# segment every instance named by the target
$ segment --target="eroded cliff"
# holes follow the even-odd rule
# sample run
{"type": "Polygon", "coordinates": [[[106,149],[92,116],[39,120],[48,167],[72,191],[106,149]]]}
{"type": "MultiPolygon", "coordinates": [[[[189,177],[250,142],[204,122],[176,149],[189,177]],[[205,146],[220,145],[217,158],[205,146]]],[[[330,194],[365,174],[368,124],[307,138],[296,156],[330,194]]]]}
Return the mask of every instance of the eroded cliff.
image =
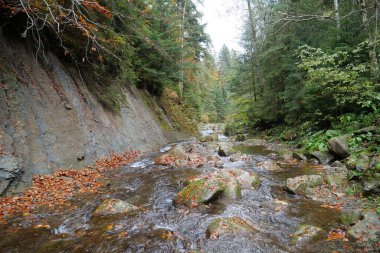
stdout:
{"type": "Polygon", "coordinates": [[[125,89],[127,101],[121,109],[120,113],[116,114],[104,108],[87,88],[86,82],[91,82],[91,78],[87,77],[85,72],[80,76],[78,70],[61,62],[55,54],[50,52],[43,52],[47,63],[43,65],[37,62],[34,51],[21,41],[7,38],[0,32],[0,193],[5,192],[21,191],[30,184],[33,175],[51,173],[58,168],[79,168],[109,154],[122,152],[128,149],[149,150],[154,149],[178,138],[178,134],[173,131],[162,110],[157,107],[152,112],[152,103],[148,106],[146,102],[148,94],[141,90],[131,87],[125,89]],[[157,112],[162,113],[157,118],[157,112]],[[166,127],[162,128],[163,122],[166,127]]]}

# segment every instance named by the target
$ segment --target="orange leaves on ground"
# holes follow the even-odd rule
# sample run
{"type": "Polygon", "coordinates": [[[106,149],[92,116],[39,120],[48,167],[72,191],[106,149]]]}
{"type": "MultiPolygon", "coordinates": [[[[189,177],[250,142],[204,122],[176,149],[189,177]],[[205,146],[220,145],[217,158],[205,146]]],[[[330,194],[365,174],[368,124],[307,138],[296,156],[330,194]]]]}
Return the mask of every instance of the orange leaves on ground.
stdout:
{"type": "Polygon", "coordinates": [[[348,239],[346,237],[346,233],[343,231],[339,229],[338,230],[334,230],[330,231],[326,240],[328,241],[335,240],[342,240],[347,241],[348,239]]]}
{"type": "Polygon", "coordinates": [[[170,155],[166,154],[164,155],[163,155],[159,157],[155,160],[155,164],[160,165],[165,165],[163,166],[170,165],[174,165],[176,160],[176,158],[170,155]]]}
{"type": "Polygon", "coordinates": [[[137,158],[140,154],[140,152],[138,151],[129,151],[122,154],[114,154],[109,158],[102,159],[95,162],[94,166],[91,167],[101,172],[110,169],[118,168],[118,167],[129,164],[131,162],[137,158]]]}
{"type": "Polygon", "coordinates": [[[160,165],[166,166],[171,165],[169,166],[174,166],[174,165],[178,167],[187,166],[197,166],[204,163],[205,162],[204,158],[198,155],[193,155],[195,154],[190,155],[187,160],[183,160],[177,159],[174,157],[168,154],[165,154],[155,159],[155,164],[160,165]]]}
{"type": "Polygon", "coordinates": [[[131,162],[140,154],[136,151],[128,151],[123,154],[117,155],[113,155],[108,159],[103,159],[96,162],[94,166],[79,170],[57,170],[53,175],[39,176],[34,176],[32,180],[32,186],[21,194],[16,196],[8,196],[0,198],[0,221],[6,216],[22,212],[26,216],[35,211],[36,208],[43,205],[50,207],[55,207],[60,205],[67,206],[71,206],[67,201],[69,197],[76,193],[97,193],[102,184],[99,180],[103,177],[101,173],[108,169],[113,169],[131,162]]]}

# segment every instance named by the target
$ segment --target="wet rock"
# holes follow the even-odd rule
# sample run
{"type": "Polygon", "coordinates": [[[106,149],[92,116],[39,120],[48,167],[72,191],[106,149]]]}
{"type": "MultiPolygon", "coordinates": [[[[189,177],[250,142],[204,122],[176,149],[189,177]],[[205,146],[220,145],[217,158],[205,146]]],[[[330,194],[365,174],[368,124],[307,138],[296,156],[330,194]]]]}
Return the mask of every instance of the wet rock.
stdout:
{"type": "Polygon", "coordinates": [[[348,157],[345,161],[345,163],[350,170],[365,171],[369,168],[370,162],[370,160],[368,156],[364,154],[359,154],[361,155],[352,155],[348,157]]]}
{"type": "Polygon", "coordinates": [[[220,169],[224,167],[224,163],[222,161],[218,161],[216,162],[215,163],[215,167],[220,169]]]}
{"type": "Polygon", "coordinates": [[[253,172],[250,172],[238,169],[225,169],[220,171],[225,174],[224,176],[229,178],[231,177],[235,177],[239,182],[243,190],[244,189],[250,189],[259,187],[261,183],[259,178],[257,174],[253,172]]]}
{"type": "Polygon", "coordinates": [[[209,135],[199,137],[199,141],[202,142],[207,142],[218,141],[219,139],[218,133],[214,133],[216,132],[213,133],[209,135]]]}
{"type": "Polygon", "coordinates": [[[227,178],[227,180],[225,183],[225,188],[223,194],[223,196],[227,197],[231,199],[241,199],[241,185],[239,181],[235,178],[227,178]]]}
{"type": "Polygon", "coordinates": [[[341,223],[346,226],[354,225],[356,223],[361,219],[361,215],[359,210],[357,209],[353,209],[355,210],[351,210],[343,212],[340,213],[339,218],[340,223],[341,223]]]}
{"type": "Polygon", "coordinates": [[[173,157],[177,160],[187,160],[188,157],[183,147],[178,145],[170,149],[167,153],[169,155],[173,157]]]}
{"type": "Polygon", "coordinates": [[[319,175],[302,175],[304,176],[300,176],[293,178],[291,178],[287,179],[286,186],[288,190],[294,193],[299,194],[306,194],[304,195],[314,194],[314,190],[313,188],[317,187],[323,184],[323,177],[319,175]]]}
{"type": "Polygon", "coordinates": [[[312,152],[311,151],[310,155],[318,160],[320,164],[326,165],[327,164],[331,162],[334,158],[334,156],[326,152],[316,151],[312,152]]]}
{"type": "Polygon", "coordinates": [[[303,225],[299,225],[296,230],[291,236],[291,243],[297,245],[301,245],[314,239],[317,239],[323,230],[321,228],[314,226],[305,224],[303,225]]]}
{"type": "Polygon", "coordinates": [[[220,197],[225,189],[225,187],[220,181],[212,179],[210,180],[203,179],[199,179],[191,182],[181,191],[177,195],[174,200],[174,203],[178,205],[184,205],[190,207],[196,207],[202,204],[206,204],[220,197]]]}
{"type": "Polygon", "coordinates": [[[93,213],[93,215],[97,216],[102,215],[107,215],[120,214],[124,213],[125,214],[139,209],[137,207],[126,202],[122,200],[116,199],[106,199],[93,213]]]}
{"type": "Polygon", "coordinates": [[[272,171],[276,172],[283,171],[283,170],[275,161],[271,160],[264,160],[266,161],[259,162],[257,165],[258,167],[267,171],[272,171]]]}
{"type": "Polygon", "coordinates": [[[347,167],[343,165],[339,167],[326,167],[326,170],[325,168],[324,173],[327,183],[332,186],[339,186],[346,185],[348,181],[348,169],[346,168],[347,167]]]}
{"type": "Polygon", "coordinates": [[[241,142],[245,141],[246,138],[245,137],[243,134],[238,134],[236,137],[235,141],[237,142],[241,142]]]}
{"type": "Polygon", "coordinates": [[[360,221],[350,228],[348,230],[348,234],[349,238],[356,240],[362,239],[373,240],[379,240],[380,222],[379,217],[375,211],[370,210],[363,212],[363,215],[364,219],[360,221]]]}
{"type": "Polygon", "coordinates": [[[305,161],[307,160],[306,156],[301,153],[297,152],[293,152],[292,157],[295,159],[302,160],[300,161],[305,161]]]}
{"type": "Polygon", "coordinates": [[[20,172],[19,164],[19,160],[17,158],[10,156],[6,156],[4,157],[0,157],[0,194],[2,194],[7,188],[12,181],[16,178],[17,178],[20,172]]]}
{"type": "Polygon", "coordinates": [[[220,145],[219,143],[218,150],[218,155],[224,157],[226,157],[232,155],[234,152],[232,144],[228,143],[221,143],[220,145]]]}
{"type": "Polygon", "coordinates": [[[234,154],[233,156],[232,154],[229,160],[232,162],[236,162],[240,160],[241,160],[241,156],[237,154],[234,154]]]}
{"type": "Polygon", "coordinates": [[[340,161],[336,161],[332,163],[331,166],[332,167],[340,167],[344,166],[340,161]]]}
{"type": "Polygon", "coordinates": [[[206,234],[208,238],[212,239],[216,239],[220,237],[228,235],[245,234],[250,234],[255,232],[256,230],[253,226],[246,221],[238,217],[233,217],[231,218],[217,218],[212,221],[207,228],[206,234]]]}
{"type": "Polygon", "coordinates": [[[362,183],[363,185],[363,190],[365,194],[379,194],[380,192],[380,173],[375,173],[369,177],[365,178],[362,183]]]}
{"type": "Polygon", "coordinates": [[[348,140],[349,136],[347,135],[345,136],[335,137],[331,138],[328,142],[328,147],[329,151],[338,157],[343,159],[348,157],[350,154],[350,152],[348,144],[348,140]]]}
{"type": "Polygon", "coordinates": [[[378,154],[374,156],[370,159],[369,166],[372,170],[373,169],[380,171],[380,154],[378,154]]]}
{"type": "Polygon", "coordinates": [[[277,212],[284,211],[282,210],[286,209],[289,204],[286,201],[278,200],[277,199],[273,201],[274,206],[274,210],[277,212]]]}
{"type": "Polygon", "coordinates": [[[174,200],[174,204],[180,204],[192,207],[197,207],[198,205],[208,203],[216,199],[220,196],[227,197],[233,199],[237,199],[241,198],[241,189],[249,189],[256,188],[260,185],[260,181],[258,177],[255,173],[236,169],[222,169],[208,174],[193,176],[185,179],[184,182],[185,188],[178,194],[174,200]]]}

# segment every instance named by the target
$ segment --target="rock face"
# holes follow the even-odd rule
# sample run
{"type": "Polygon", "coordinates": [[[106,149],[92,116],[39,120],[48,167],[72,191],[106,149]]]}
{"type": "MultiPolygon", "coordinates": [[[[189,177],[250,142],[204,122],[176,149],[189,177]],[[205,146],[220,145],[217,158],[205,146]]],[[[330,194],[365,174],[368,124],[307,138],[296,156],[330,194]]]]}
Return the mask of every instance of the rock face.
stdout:
{"type": "Polygon", "coordinates": [[[19,160],[11,156],[7,156],[5,157],[0,157],[0,194],[2,194],[12,182],[13,180],[19,176],[20,169],[19,166],[19,160]]]}
{"type": "Polygon", "coordinates": [[[97,216],[104,215],[110,215],[117,214],[128,213],[132,211],[138,210],[138,207],[137,207],[126,202],[121,200],[115,199],[106,199],[93,213],[93,215],[97,216]]]}
{"type": "Polygon", "coordinates": [[[348,157],[350,154],[349,145],[348,147],[347,139],[348,141],[348,136],[339,136],[341,137],[337,137],[331,138],[328,142],[328,148],[330,151],[332,153],[338,157],[343,159],[348,157]]]}
{"type": "Polygon", "coordinates": [[[299,194],[309,195],[314,193],[314,189],[313,188],[317,187],[323,184],[323,177],[319,175],[302,175],[304,176],[300,176],[293,178],[291,178],[287,179],[286,186],[288,190],[294,193],[299,194]]]}
{"type": "Polygon", "coordinates": [[[207,237],[211,239],[216,239],[223,236],[227,235],[246,234],[254,233],[256,230],[253,226],[246,221],[238,217],[234,217],[230,218],[217,218],[212,221],[209,225],[206,232],[207,237]]]}
{"type": "MultiPolygon", "coordinates": [[[[34,52],[26,47],[22,42],[6,39],[0,30],[0,64],[3,68],[0,72],[0,83],[4,84],[6,88],[0,88],[0,148],[4,151],[5,155],[12,154],[20,158],[19,168],[23,168],[17,186],[7,191],[20,191],[30,184],[33,175],[53,173],[56,168],[78,168],[91,163],[95,160],[109,155],[113,152],[120,153],[130,149],[137,149],[145,151],[160,147],[181,137],[171,129],[165,130],[161,128],[162,123],[145,101],[148,95],[132,86],[125,90],[127,104],[121,107],[120,114],[114,113],[104,108],[90,91],[84,83],[92,84],[96,82],[92,77],[92,73],[82,72],[83,82],[77,70],[66,66],[52,53],[45,51],[48,66],[43,67],[37,63],[34,52]]],[[[170,125],[164,112],[162,118],[170,125]]],[[[162,111],[159,107],[157,111],[162,111]]]]}
{"type": "Polygon", "coordinates": [[[380,222],[379,217],[376,213],[375,211],[366,211],[363,213],[364,219],[360,221],[353,226],[348,230],[348,236],[353,239],[358,240],[362,238],[365,238],[371,240],[379,240],[380,238],[379,232],[380,230],[380,222]]]}

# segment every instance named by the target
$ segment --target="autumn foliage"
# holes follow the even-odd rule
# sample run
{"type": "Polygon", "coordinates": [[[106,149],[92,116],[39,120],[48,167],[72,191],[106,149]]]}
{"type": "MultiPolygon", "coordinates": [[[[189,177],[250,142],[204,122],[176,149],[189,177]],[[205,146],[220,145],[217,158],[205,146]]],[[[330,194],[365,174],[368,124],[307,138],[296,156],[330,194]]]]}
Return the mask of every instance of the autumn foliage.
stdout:
{"type": "Polygon", "coordinates": [[[141,154],[137,151],[129,151],[122,154],[115,154],[110,157],[96,161],[94,165],[80,170],[57,170],[53,175],[39,176],[34,176],[32,180],[32,186],[18,196],[8,196],[0,198],[0,221],[4,221],[5,217],[15,213],[22,213],[25,215],[32,213],[39,207],[44,205],[49,207],[66,206],[70,206],[68,199],[76,193],[97,193],[102,185],[103,185],[100,179],[103,178],[102,172],[107,170],[114,169],[127,164],[136,159],[141,154]]]}

